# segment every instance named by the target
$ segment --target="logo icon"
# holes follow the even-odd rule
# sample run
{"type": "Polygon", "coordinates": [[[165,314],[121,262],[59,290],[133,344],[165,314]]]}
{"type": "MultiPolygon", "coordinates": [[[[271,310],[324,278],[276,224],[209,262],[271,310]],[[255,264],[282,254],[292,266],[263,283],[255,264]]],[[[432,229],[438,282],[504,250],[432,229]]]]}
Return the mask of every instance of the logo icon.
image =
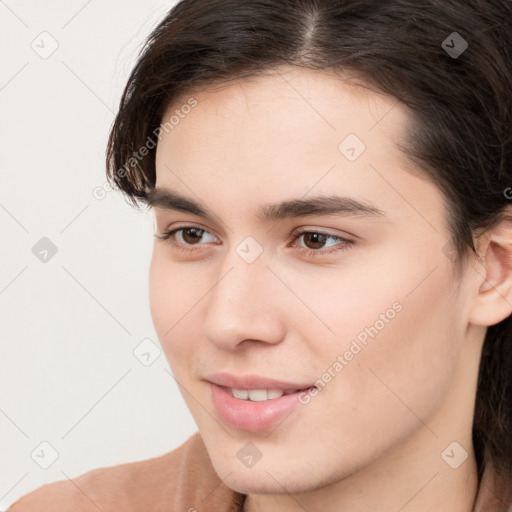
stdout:
{"type": "Polygon", "coordinates": [[[366,149],[364,142],[358,137],[354,134],[349,134],[338,146],[339,151],[344,155],[346,159],[352,162],[356,161],[364,152],[366,149]]]}
{"type": "Polygon", "coordinates": [[[251,468],[262,458],[262,453],[253,443],[248,443],[236,453],[239,459],[246,467],[251,468]]]}
{"type": "Polygon", "coordinates": [[[249,236],[244,239],[237,247],[236,250],[237,254],[249,264],[254,262],[263,252],[263,248],[253,237],[249,236]]]}
{"type": "Polygon", "coordinates": [[[157,358],[161,355],[161,351],[160,347],[155,344],[150,338],[145,338],[137,345],[133,351],[134,356],[146,367],[152,365],[157,358]]]}
{"type": "Polygon", "coordinates": [[[457,469],[468,457],[468,453],[458,442],[454,441],[445,448],[441,454],[441,456],[448,465],[454,469],[457,469]]]}
{"type": "Polygon", "coordinates": [[[45,60],[49,58],[58,48],[59,44],[55,38],[50,34],[47,31],[43,31],[32,41],[30,46],[35,53],[41,58],[45,60]]]}
{"type": "Polygon", "coordinates": [[[43,263],[48,263],[55,255],[58,251],[57,247],[48,237],[42,237],[32,248],[32,253],[43,263]]]}
{"type": "Polygon", "coordinates": [[[441,46],[446,52],[451,57],[455,59],[464,53],[468,47],[468,43],[460,34],[456,32],[452,32],[443,42],[441,46]]]}
{"type": "Polygon", "coordinates": [[[56,449],[47,441],[42,441],[31,453],[31,458],[43,469],[47,469],[58,459],[59,455],[56,449]]]}

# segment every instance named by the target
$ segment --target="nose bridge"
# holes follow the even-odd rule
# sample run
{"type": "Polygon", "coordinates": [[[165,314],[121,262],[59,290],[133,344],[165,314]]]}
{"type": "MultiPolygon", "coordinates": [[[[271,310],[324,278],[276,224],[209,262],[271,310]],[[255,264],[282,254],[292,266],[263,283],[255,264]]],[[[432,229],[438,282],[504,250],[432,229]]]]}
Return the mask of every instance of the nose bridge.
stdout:
{"type": "Polygon", "coordinates": [[[262,282],[268,280],[271,274],[266,266],[267,260],[263,246],[253,236],[248,236],[236,245],[230,248],[229,253],[225,255],[220,275],[221,277],[217,285],[212,291],[214,301],[224,301],[249,299],[251,295],[257,292],[258,284],[262,284],[262,282]]]}
{"type": "Polygon", "coordinates": [[[271,342],[279,337],[276,312],[272,305],[272,298],[276,294],[271,292],[274,288],[272,280],[276,279],[266,266],[267,261],[262,250],[255,256],[256,245],[250,240],[246,240],[231,250],[229,255],[225,256],[218,279],[210,291],[204,327],[205,335],[213,342],[226,348],[233,347],[247,339],[271,342]]]}

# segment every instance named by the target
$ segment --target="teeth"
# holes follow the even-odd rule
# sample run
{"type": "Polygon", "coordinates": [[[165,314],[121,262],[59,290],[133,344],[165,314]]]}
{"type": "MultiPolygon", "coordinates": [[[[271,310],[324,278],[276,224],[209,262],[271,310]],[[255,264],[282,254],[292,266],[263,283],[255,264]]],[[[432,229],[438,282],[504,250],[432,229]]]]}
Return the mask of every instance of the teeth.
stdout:
{"type": "Polygon", "coordinates": [[[249,399],[252,401],[264,401],[268,399],[268,395],[266,390],[250,390],[248,391],[249,399]]]}
{"type": "Polygon", "coordinates": [[[240,399],[244,399],[244,400],[248,399],[248,397],[249,395],[247,390],[242,390],[232,389],[233,396],[236,398],[240,399]]]}
{"type": "Polygon", "coordinates": [[[284,392],[278,389],[260,390],[245,390],[231,389],[232,393],[235,398],[246,400],[257,401],[264,401],[270,399],[280,398],[284,394],[289,394],[289,392],[284,392]]]}

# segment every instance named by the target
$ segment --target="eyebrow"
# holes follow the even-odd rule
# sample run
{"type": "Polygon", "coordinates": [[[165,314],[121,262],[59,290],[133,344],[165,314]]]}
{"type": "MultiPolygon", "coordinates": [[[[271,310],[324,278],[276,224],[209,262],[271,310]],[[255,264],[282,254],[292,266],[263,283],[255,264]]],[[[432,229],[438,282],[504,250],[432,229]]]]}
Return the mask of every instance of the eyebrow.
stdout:
{"type": "MultiPolygon", "coordinates": [[[[257,218],[262,221],[271,222],[291,218],[304,217],[316,215],[324,216],[336,214],[346,216],[377,217],[386,217],[385,213],[370,203],[349,197],[335,195],[313,196],[307,199],[294,199],[276,203],[263,205],[257,214],[257,218]]],[[[144,201],[150,208],[156,208],[166,210],[172,210],[190,213],[213,221],[214,215],[204,209],[195,201],[189,198],[182,196],[176,192],[165,188],[155,188],[148,193],[144,201]]]]}

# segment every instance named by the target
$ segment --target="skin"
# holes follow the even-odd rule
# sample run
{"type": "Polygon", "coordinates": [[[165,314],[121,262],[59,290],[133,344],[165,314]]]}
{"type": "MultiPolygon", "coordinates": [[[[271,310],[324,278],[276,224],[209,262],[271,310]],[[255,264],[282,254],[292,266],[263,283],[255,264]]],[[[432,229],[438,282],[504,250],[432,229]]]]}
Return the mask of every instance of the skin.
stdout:
{"type": "MultiPolygon", "coordinates": [[[[452,265],[443,248],[450,238],[440,189],[422,177],[395,145],[404,135],[412,114],[395,99],[328,73],[283,67],[278,72],[204,89],[193,95],[200,103],[159,141],[156,158],[157,186],[169,188],[197,201],[216,215],[213,221],[192,214],[155,208],[155,234],[186,226],[207,230],[200,238],[180,231],[173,239],[191,252],[181,252],[156,236],[149,276],[151,312],[156,330],[172,370],[205,443],[216,471],[230,488],[249,495],[244,510],[251,511],[470,511],[477,491],[476,465],[470,437],[479,361],[486,328],[511,314],[511,241],[502,224],[480,238],[481,261],[471,258],[460,281],[454,280],[452,265]],[[272,431],[248,432],[226,426],[215,411],[205,375],[224,370],[237,375],[254,374],[294,381],[315,382],[349,348],[352,340],[398,301],[403,309],[306,405],[299,406],[272,431]],[[263,223],[254,214],[262,204],[323,193],[334,193],[364,199],[385,212],[386,218],[315,216],[263,223]],[[318,243],[304,235],[293,242],[292,230],[302,227],[353,240],[345,250],[327,254],[327,250],[344,245],[336,239],[318,243]],[[363,140],[367,150],[354,162],[348,161],[337,146],[351,132],[363,140]],[[235,250],[248,235],[257,240],[264,252],[250,265],[235,250]],[[236,453],[250,441],[263,455],[253,467],[246,468],[236,453]],[[461,446],[453,452],[459,459],[465,449],[468,458],[455,470],[440,455],[455,440],[461,446]],[[307,248],[320,254],[312,257],[303,252],[307,248]]],[[[171,106],[163,119],[190,98],[185,95],[171,106]]]]}

